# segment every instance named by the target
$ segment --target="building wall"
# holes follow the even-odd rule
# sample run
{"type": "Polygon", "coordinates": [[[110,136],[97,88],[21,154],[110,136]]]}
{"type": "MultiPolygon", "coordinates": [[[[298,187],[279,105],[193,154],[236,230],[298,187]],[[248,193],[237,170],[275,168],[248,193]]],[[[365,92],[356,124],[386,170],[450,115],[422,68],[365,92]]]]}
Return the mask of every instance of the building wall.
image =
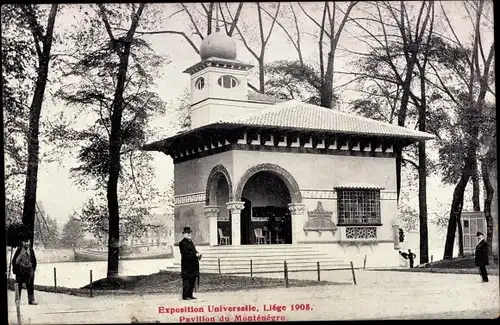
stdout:
{"type": "Polygon", "coordinates": [[[223,153],[183,162],[174,165],[174,191],[177,201],[174,208],[174,225],[175,241],[177,242],[183,237],[181,235],[183,227],[190,226],[193,232],[192,239],[197,244],[208,244],[209,240],[209,226],[208,221],[204,215],[205,197],[208,178],[211,171],[214,167],[220,164],[224,166],[231,175],[232,165],[232,152],[223,152],[223,153]]]}
{"type": "MultiPolygon", "coordinates": [[[[176,164],[174,168],[175,190],[176,199],[181,199],[175,206],[175,235],[180,239],[183,226],[190,226],[194,232],[193,239],[197,244],[209,244],[209,224],[204,215],[205,195],[209,173],[215,166],[221,164],[225,166],[231,176],[233,194],[246,171],[256,165],[264,163],[277,165],[290,173],[298,184],[307,211],[316,210],[319,200],[326,211],[332,211],[332,221],[338,225],[336,186],[361,183],[382,187],[380,205],[382,226],[377,226],[377,239],[388,244],[394,239],[392,225],[396,222],[397,210],[395,170],[395,158],[384,158],[349,156],[250,151],[238,151],[234,150],[176,164]],[[182,197],[187,195],[189,199],[183,201],[182,197]]],[[[335,243],[345,241],[345,227],[338,227],[336,232],[308,232],[307,236],[300,228],[293,238],[300,243],[335,243]]],[[[273,194],[270,187],[257,178],[250,178],[250,186],[244,189],[243,196],[255,196],[252,201],[252,206],[267,206],[273,194]],[[263,193],[269,189],[271,193],[263,193]]],[[[303,216],[293,216],[302,228],[309,219],[306,212],[303,216]]],[[[221,208],[221,213],[227,213],[225,207],[226,197],[221,197],[223,204],[217,203],[221,208]]],[[[224,233],[230,233],[228,228],[224,233]]]]}
{"type": "MultiPolygon", "coordinates": [[[[395,165],[395,158],[385,158],[346,156],[330,155],[248,151],[233,151],[234,171],[234,189],[238,186],[241,178],[249,168],[262,163],[268,163],[278,165],[290,173],[298,184],[302,194],[303,202],[306,206],[307,211],[312,211],[317,208],[318,200],[322,202],[324,209],[333,213],[332,221],[338,224],[336,192],[333,187],[354,183],[367,183],[382,187],[380,205],[382,226],[377,228],[377,239],[385,241],[393,241],[392,223],[396,222],[397,211],[395,165]]],[[[297,241],[305,243],[329,243],[342,240],[342,232],[339,228],[335,233],[329,232],[308,232],[307,236],[302,230],[297,241]]],[[[304,225],[307,221],[307,214],[303,216],[295,216],[291,218],[303,218],[300,224],[304,225]]]]}
{"type": "Polygon", "coordinates": [[[334,186],[341,185],[348,183],[369,183],[383,187],[389,191],[396,191],[395,163],[395,159],[391,158],[360,157],[352,156],[328,155],[318,154],[248,151],[233,151],[234,173],[234,188],[239,180],[248,169],[260,163],[270,163],[278,165],[286,170],[293,175],[298,184],[301,189],[321,189],[332,190],[334,186]]]}
{"type": "Polygon", "coordinates": [[[203,125],[217,122],[221,120],[226,120],[229,118],[241,117],[247,114],[255,113],[265,108],[269,108],[269,105],[261,103],[255,103],[243,101],[227,101],[214,98],[210,98],[191,107],[191,112],[190,116],[193,129],[194,128],[203,125]]]}

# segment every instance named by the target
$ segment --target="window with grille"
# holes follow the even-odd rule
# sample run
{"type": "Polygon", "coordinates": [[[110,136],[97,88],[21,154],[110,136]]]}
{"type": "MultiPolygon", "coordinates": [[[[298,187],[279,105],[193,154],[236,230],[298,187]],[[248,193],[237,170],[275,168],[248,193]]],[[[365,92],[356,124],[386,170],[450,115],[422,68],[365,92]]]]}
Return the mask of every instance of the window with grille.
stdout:
{"type": "Polygon", "coordinates": [[[224,88],[234,88],[238,85],[238,81],[235,77],[228,75],[224,75],[219,78],[218,81],[219,86],[223,87],[224,88]]]}
{"type": "Polygon", "coordinates": [[[375,224],[381,224],[380,207],[380,190],[369,190],[347,189],[343,189],[341,190],[337,190],[338,194],[338,225],[375,224]]]}

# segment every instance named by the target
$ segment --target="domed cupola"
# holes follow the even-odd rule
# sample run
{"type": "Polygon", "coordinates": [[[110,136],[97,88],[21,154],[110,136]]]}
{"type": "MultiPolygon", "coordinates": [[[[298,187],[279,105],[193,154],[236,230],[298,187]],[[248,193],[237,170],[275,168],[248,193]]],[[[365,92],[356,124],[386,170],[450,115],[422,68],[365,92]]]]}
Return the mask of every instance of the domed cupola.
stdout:
{"type": "Polygon", "coordinates": [[[235,60],[237,55],[237,50],[235,41],[224,32],[217,31],[207,36],[202,42],[200,46],[200,56],[202,60],[205,60],[212,57],[217,58],[231,60],[235,60]]]}

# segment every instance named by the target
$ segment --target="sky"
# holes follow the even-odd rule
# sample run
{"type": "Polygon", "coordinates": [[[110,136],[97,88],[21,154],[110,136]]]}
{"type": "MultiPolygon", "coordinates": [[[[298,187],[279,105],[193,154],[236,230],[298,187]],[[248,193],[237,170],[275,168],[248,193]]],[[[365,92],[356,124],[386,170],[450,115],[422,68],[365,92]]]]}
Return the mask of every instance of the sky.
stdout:
{"type": "MultiPolygon", "coordinates": [[[[78,210],[84,200],[94,193],[84,191],[75,185],[69,175],[69,170],[76,162],[73,151],[69,153],[57,163],[42,163],[39,169],[39,176],[37,197],[47,214],[54,218],[61,224],[65,222],[74,210],[78,210]]],[[[169,57],[171,63],[164,67],[162,79],[158,80],[156,90],[164,101],[173,104],[189,84],[190,76],[181,72],[186,68],[200,61],[199,57],[192,49],[179,35],[152,35],[148,37],[156,52],[169,57]]],[[[296,60],[296,53],[279,26],[275,26],[275,30],[271,38],[266,54],[266,62],[277,60],[296,60]]],[[[438,176],[431,176],[428,181],[429,210],[431,210],[444,202],[447,207],[451,199],[454,187],[443,185],[440,181],[438,176]]],[[[162,188],[167,187],[173,177],[173,166],[171,158],[161,153],[151,152],[155,159],[156,175],[156,182],[162,188]]],[[[455,2],[443,1],[444,5],[449,8],[450,16],[460,28],[456,30],[464,40],[470,31],[469,24],[464,23],[464,14],[455,2]]],[[[160,127],[162,131],[155,135],[152,140],[158,140],[167,136],[172,132],[170,126],[173,122],[173,117],[169,113],[153,121],[153,125],[160,127]]],[[[187,30],[185,16],[178,15],[160,22],[158,26],[159,29],[187,30]]],[[[352,29],[348,28],[342,35],[339,46],[353,50],[360,50],[360,43],[354,38],[352,29]]],[[[308,35],[303,35],[304,57],[315,60],[317,46],[313,38],[308,35]]],[[[336,58],[336,70],[349,71],[348,61],[351,57],[346,51],[338,51],[336,58]]],[[[247,51],[241,41],[237,41],[238,54],[237,59],[245,62],[256,63],[252,56],[247,51]]],[[[57,23],[60,28],[69,28],[73,22],[71,15],[57,16],[57,23]]],[[[45,114],[49,115],[58,113],[63,107],[62,103],[45,104],[45,114]]],[[[257,15],[247,10],[242,14],[245,21],[257,15]]],[[[172,4],[156,4],[168,12],[172,12],[172,4]]],[[[306,26],[311,26],[310,22],[303,16],[300,20],[306,26]]],[[[361,13],[353,10],[353,17],[359,17],[361,13]]],[[[255,85],[259,84],[254,76],[251,82],[255,85]]],[[[195,43],[199,46],[200,40],[195,37],[195,43]]],[[[343,96],[352,96],[347,91],[343,96]]],[[[434,228],[430,225],[431,232],[435,232],[434,228]]],[[[318,4],[308,4],[312,8],[318,4]]],[[[308,27],[311,32],[315,29],[308,27]]]]}

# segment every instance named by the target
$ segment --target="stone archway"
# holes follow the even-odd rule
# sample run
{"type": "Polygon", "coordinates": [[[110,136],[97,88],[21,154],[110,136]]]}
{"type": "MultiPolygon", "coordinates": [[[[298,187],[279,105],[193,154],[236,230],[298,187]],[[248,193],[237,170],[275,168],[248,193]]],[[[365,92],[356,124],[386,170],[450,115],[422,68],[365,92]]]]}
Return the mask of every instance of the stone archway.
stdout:
{"type": "Polygon", "coordinates": [[[245,173],[240,179],[237,186],[236,190],[234,194],[234,199],[237,201],[241,201],[244,187],[248,180],[254,175],[260,172],[265,171],[272,172],[282,180],[286,186],[290,194],[291,203],[295,204],[302,203],[302,199],[299,187],[293,176],[289,172],[283,168],[277,165],[268,163],[264,163],[252,167],[248,169],[245,173]]]}
{"type": "Polygon", "coordinates": [[[219,177],[224,176],[228,186],[229,192],[229,201],[233,201],[233,190],[232,181],[229,173],[227,169],[222,165],[217,165],[210,171],[207,182],[206,189],[206,206],[217,204],[212,200],[214,192],[213,191],[216,186],[219,177]]]}

